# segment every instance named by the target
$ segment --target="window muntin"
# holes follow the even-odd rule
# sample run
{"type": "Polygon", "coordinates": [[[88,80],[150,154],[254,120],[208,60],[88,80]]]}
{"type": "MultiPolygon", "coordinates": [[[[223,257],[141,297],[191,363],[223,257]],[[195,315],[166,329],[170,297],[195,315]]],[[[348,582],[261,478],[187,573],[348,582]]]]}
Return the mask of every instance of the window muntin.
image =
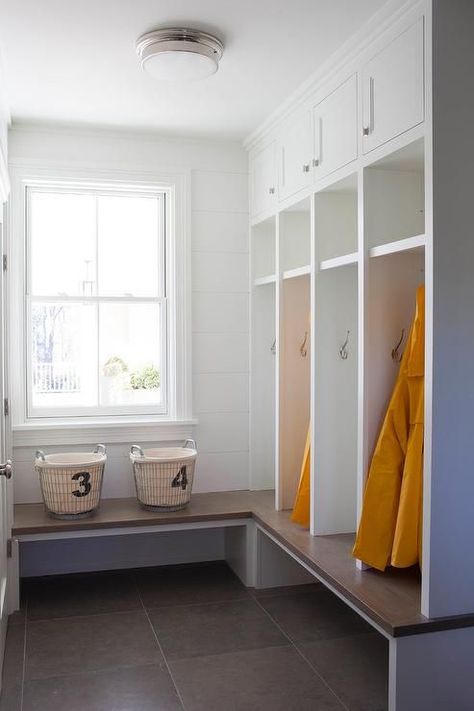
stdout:
{"type": "Polygon", "coordinates": [[[168,301],[166,297],[165,236],[165,193],[160,191],[148,192],[28,186],[26,190],[27,218],[27,400],[29,417],[54,417],[90,415],[166,414],[168,401],[167,360],[168,350],[168,301]]]}

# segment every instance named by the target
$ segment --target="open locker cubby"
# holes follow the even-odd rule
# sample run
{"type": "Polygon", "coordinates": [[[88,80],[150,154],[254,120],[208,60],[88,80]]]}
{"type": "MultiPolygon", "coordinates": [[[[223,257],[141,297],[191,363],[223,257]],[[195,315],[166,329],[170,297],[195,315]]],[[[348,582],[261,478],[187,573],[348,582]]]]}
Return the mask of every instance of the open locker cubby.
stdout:
{"type": "Polygon", "coordinates": [[[271,217],[251,228],[251,249],[252,271],[252,279],[254,283],[263,283],[266,281],[275,281],[276,263],[276,217],[271,217]]]}
{"type": "Polygon", "coordinates": [[[358,225],[357,174],[353,174],[317,193],[315,197],[315,224],[317,255],[320,269],[331,268],[334,261],[345,258],[349,261],[356,261],[358,245],[358,225]]]}
{"type": "Polygon", "coordinates": [[[371,376],[366,378],[367,418],[367,436],[368,468],[399,370],[400,366],[399,360],[406,346],[410,328],[414,319],[416,304],[416,294],[418,286],[424,283],[425,269],[425,249],[420,248],[369,259],[369,265],[366,316],[367,341],[365,345],[366,371],[371,376]],[[400,342],[398,358],[392,356],[392,351],[400,342]]]}
{"type": "Polygon", "coordinates": [[[303,275],[295,278],[283,280],[281,288],[280,326],[279,381],[279,463],[277,509],[293,509],[298,485],[310,418],[310,387],[311,383],[310,332],[310,275],[303,275]]]}
{"type": "Polygon", "coordinates": [[[311,225],[310,198],[303,201],[280,213],[279,220],[280,266],[284,279],[310,272],[311,250],[311,225]]]}
{"type": "Polygon", "coordinates": [[[366,243],[371,251],[371,256],[377,256],[384,253],[404,248],[410,244],[395,244],[402,240],[411,240],[419,244],[423,243],[425,234],[424,197],[424,143],[421,139],[388,156],[364,170],[364,191],[365,213],[364,218],[366,243]]]}
{"type": "Polygon", "coordinates": [[[315,379],[314,406],[314,423],[313,532],[318,535],[353,532],[356,528],[358,407],[358,264],[353,264],[317,273],[316,279],[316,302],[314,367],[315,379]]]}
{"type": "Polygon", "coordinates": [[[276,324],[275,315],[276,301],[275,294],[276,288],[274,283],[254,287],[252,297],[252,327],[251,342],[252,346],[251,409],[251,425],[250,429],[251,443],[251,488],[255,490],[262,489],[275,489],[275,409],[276,363],[276,324]]]}
{"type": "Polygon", "coordinates": [[[277,505],[278,509],[293,509],[302,465],[310,417],[311,362],[310,357],[311,291],[311,202],[309,197],[279,214],[278,235],[279,306],[279,321],[280,345],[278,362],[279,370],[277,505]]]}

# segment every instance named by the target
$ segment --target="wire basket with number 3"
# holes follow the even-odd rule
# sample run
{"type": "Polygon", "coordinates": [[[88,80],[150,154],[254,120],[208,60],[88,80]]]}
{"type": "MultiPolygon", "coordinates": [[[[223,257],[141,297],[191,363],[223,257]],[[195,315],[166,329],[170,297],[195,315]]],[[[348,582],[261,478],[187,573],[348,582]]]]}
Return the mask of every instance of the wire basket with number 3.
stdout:
{"type": "Polygon", "coordinates": [[[100,443],[93,452],[44,454],[41,450],[36,450],[35,469],[39,475],[41,491],[45,505],[50,515],[56,518],[67,519],[74,519],[89,516],[99,507],[106,457],[106,446],[100,443]]]}
{"type": "Polygon", "coordinates": [[[175,511],[184,508],[190,501],[193,483],[195,463],[197,455],[195,440],[187,440],[182,447],[168,447],[147,449],[143,450],[139,445],[132,445],[130,453],[130,459],[132,463],[138,501],[144,508],[155,511],[175,511]]]}

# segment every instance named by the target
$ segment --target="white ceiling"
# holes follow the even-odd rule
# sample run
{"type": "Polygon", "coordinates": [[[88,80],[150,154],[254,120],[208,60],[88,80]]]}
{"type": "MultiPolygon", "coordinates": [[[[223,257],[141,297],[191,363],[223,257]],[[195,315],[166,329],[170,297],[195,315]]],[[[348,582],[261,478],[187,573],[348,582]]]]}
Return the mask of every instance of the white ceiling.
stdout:
{"type": "Polygon", "coordinates": [[[1,0],[0,44],[11,115],[14,121],[57,122],[69,124],[90,124],[160,132],[169,134],[241,139],[251,131],[326,59],[384,4],[383,0],[1,0]],[[225,48],[219,72],[211,78],[189,85],[156,83],[141,71],[135,53],[134,44],[137,36],[159,25],[183,24],[214,32],[224,40],[225,48]]]}

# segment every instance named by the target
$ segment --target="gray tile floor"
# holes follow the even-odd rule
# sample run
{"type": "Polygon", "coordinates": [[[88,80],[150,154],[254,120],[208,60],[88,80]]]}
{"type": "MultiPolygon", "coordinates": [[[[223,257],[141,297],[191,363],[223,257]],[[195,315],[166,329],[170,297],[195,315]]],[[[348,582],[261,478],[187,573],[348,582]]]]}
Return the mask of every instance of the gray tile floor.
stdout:
{"type": "Polygon", "coordinates": [[[387,708],[387,641],[321,585],[249,592],[224,563],[132,571],[66,576],[29,581],[23,586],[24,609],[9,620],[0,711],[254,711],[381,711],[387,708]]]}

